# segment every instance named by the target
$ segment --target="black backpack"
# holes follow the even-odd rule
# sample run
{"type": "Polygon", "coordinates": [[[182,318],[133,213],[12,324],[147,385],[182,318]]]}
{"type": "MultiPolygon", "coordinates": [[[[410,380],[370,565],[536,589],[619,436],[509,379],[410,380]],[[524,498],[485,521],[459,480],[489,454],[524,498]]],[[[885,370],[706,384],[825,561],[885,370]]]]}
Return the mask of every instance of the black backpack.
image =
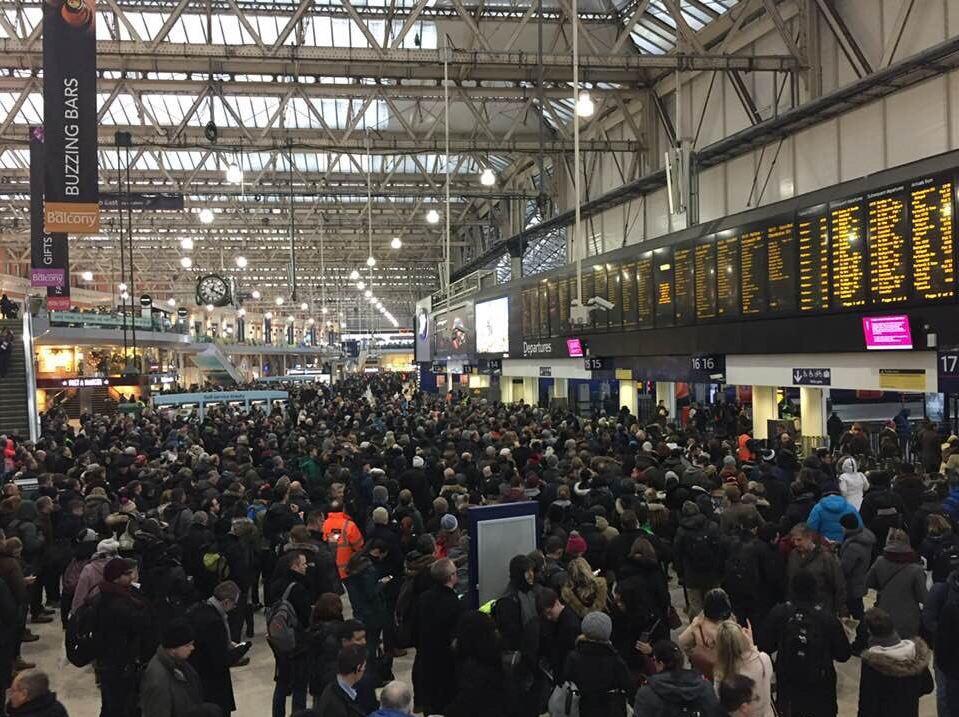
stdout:
{"type": "Polygon", "coordinates": [[[724,573],[723,587],[732,598],[749,599],[754,598],[758,593],[761,581],[758,567],[747,544],[739,543],[726,561],[724,573]]]}
{"type": "Polygon", "coordinates": [[[945,582],[951,572],[955,570],[959,569],[959,543],[951,542],[949,544],[941,548],[935,555],[930,566],[932,573],[932,579],[934,583],[945,582]]]}
{"type": "Polygon", "coordinates": [[[414,633],[415,625],[414,613],[416,606],[414,579],[411,575],[405,579],[400,588],[394,608],[394,620],[395,634],[394,641],[397,647],[402,648],[414,647],[415,637],[414,633]]]}
{"type": "Polygon", "coordinates": [[[686,550],[686,559],[693,571],[697,573],[714,574],[720,556],[718,536],[710,531],[701,531],[696,533],[691,537],[686,550]]]}
{"type": "Polygon", "coordinates": [[[65,635],[65,649],[67,658],[71,664],[77,667],[84,667],[88,665],[100,656],[99,631],[99,611],[101,596],[99,594],[87,599],[70,617],[67,623],[65,635]]]}
{"type": "Polygon", "coordinates": [[[828,678],[832,668],[831,647],[824,632],[824,628],[820,616],[820,607],[813,608],[807,607],[796,607],[787,621],[779,643],[777,654],[777,673],[788,677],[790,682],[800,685],[815,688],[828,678]]]}

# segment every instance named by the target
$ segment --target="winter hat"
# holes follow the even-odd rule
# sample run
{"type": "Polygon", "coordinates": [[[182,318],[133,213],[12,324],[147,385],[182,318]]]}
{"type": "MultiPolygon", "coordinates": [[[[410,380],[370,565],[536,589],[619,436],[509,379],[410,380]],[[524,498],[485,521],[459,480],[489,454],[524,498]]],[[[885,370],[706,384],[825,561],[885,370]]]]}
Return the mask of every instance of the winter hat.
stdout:
{"type": "Polygon", "coordinates": [[[735,457],[727,455],[723,459],[723,467],[731,467],[736,468],[736,461],[735,457]]]}
{"type": "Polygon", "coordinates": [[[651,442],[647,441],[642,444],[642,451],[645,453],[651,453],[653,450],[653,446],[651,442]]]}
{"type": "Polygon", "coordinates": [[[184,619],[177,618],[172,620],[167,624],[162,633],[162,647],[168,649],[172,649],[184,646],[194,641],[194,632],[192,627],[189,622],[184,619]]]}
{"type": "Polygon", "coordinates": [[[578,557],[584,554],[587,550],[587,545],[585,539],[577,532],[573,531],[569,536],[566,547],[566,553],[569,555],[578,557]]]}
{"type": "Polygon", "coordinates": [[[607,614],[600,612],[590,612],[582,619],[581,630],[583,635],[589,640],[597,642],[609,642],[612,630],[612,623],[610,618],[607,614]]]}
{"type": "Polygon", "coordinates": [[[381,506],[373,509],[372,515],[373,523],[377,525],[386,525],[389,521],[389,513],[386,508],[381,506]]]}
{"type": "Polygon", "coordinates": [[[670,470],[665,473],[664,479],[668,482],[672,480],[679,481],[679,476],[675,472],[670,470]]]}
{"type": "Polygon", "coordinates": [[[450,514],[446,514],[442,516],[440,523],[441,529],[448,531],[455,531],[458,527],[458,522],[455,516],[450,514]]]}
{"type": "Polygon", "coordinates": [[[105,555],[117,555],[119,548],[119,544],[117,540],[112,538],[108,538],[100,541],[97,546],[97,551],[95,552],[105,555]]]}
{"type": "Polygon", "coordinates": [[[424,459],[420,456],[414,456],[412,460],[412,468],[423,468],[424,464],[424,459]]]}
{"type": "Polygon", "coordinates": [[[104,565],[103,578],[105,582],[113,582],[129,571],[136,567],[136,562],[122,558],[113,558],[104,565]]]}
{"type": "Polygon", "coordinates": [[[681,511],[683,517],[691,517],[700,514],[700,510],[698,506],[693,502],[688,500],[683,503],[681,511]]]}

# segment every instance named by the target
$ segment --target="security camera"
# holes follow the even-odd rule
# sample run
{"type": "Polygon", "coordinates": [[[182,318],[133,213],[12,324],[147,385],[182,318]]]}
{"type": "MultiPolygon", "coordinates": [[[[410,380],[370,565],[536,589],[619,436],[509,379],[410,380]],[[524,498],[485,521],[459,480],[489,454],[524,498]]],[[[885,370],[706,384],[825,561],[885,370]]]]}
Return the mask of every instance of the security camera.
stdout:
{"type": "Polygon", "coordinates": [[[596,307],[597,306],[603,309],[608,311],[613,309],[615,305],[604,298],[597,295],[588,301],[588,305],[596,307]]]}

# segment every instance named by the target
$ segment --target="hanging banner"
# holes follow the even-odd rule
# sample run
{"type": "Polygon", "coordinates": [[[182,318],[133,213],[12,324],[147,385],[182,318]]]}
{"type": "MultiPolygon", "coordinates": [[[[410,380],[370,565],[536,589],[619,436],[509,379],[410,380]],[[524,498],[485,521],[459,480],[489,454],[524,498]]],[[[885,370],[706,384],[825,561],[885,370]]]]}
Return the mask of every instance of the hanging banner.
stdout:
{"type": "Polygon", "coordinates": [[[92,234],[100,232],[98,195],[96,37],[96,0],[45,0],[43,21],[44,123],[46,144],[44,226],[45,231],[73,234],[92,234]]]}
{"type": "Polygon", "coordinates": [[[61,233],[50,234],[44,231],[43,222],[44,176],[44,128],[34,127],[29,129],[31,214],[31,286],[47,288],[48,306],[49,310],[68,310],[70,306],[69,259],[67,236],[61,233]]]}

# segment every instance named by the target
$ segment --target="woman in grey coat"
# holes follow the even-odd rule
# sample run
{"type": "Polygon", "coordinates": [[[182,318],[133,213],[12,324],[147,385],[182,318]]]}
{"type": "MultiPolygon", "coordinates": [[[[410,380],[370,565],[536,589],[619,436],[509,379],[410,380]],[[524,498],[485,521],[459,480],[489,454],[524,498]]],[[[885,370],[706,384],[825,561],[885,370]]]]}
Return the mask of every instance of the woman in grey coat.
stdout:
{"type": "Polygon", "coordinates": [[[921,622],[921,605],[925,602],[927,594],[926,583],[926,574],[918,556],[912,548],[905,532],[899,529],[893,529],[889,531],[884,551],[870,569],[866,579],[867,588],[875,588],[878,593],[876,605],[886,611],[891,617],[900,636],[905,639],[912,638],[918,634],[921,622]]]}

